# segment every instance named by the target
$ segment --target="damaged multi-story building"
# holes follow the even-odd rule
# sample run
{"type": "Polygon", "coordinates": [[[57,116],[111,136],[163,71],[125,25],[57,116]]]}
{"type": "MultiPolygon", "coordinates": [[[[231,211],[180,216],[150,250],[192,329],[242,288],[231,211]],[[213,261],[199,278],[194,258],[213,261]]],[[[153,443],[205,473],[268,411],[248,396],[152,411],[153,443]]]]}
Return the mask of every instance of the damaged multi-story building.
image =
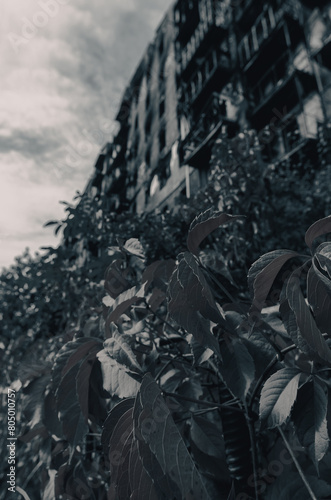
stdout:
{"type": "Polygon", "coordinates": [[[124,93],[116,118],[119,124],[118,133],[103,149],[98,157],[93,175],[87,186],[85,194],[92,197],[100,196],[109,211],[129,210],[139,212],[169,208],[179,194],[188,196],[206,182],[213,145],[218,138],[225,137],[232,148],[236,137],[245,137],[246,131],[254,131],[254,141],[260,144],[262,161],[276,166],[281,163],[300,165],[309,161],[314,169],[318,165],[330,169],[330,157],[320,145],[330,143],[331,127],[331,1],[268,0],[178,0],[169,9],[158,29],[153,42],[149,45],[124,93]]]}

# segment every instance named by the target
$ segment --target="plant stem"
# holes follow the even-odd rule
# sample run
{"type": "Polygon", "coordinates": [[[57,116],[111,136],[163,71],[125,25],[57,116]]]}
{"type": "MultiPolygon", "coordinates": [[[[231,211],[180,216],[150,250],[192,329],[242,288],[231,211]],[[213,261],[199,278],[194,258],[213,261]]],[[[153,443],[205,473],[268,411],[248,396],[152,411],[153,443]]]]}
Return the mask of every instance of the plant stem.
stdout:
{"type": "Polygon", "coordinates": [[[249,410],[251,410],[254,400],[265,378],[265,377],[276,364],[277,364],[278,360],[278,355],[276,355],[269,363],[264,371],[260,376],[256,384],[249,401],[248,406],[249,410]]]}
{"type": "Polygon", "coordinates": [[[290,455],[294,463],[303,482],[312,500],[317,500],[317,498],[311,488],[298,461],[297,460],[285,435],[283,431],[280,426],[276,426],[281,436],[290,455]]]}
{"type": "Polygon", "coordinates": [[[157,375],[156,373],[155,380],[161,379],[160,378],[161,376],[168,367],[169,366],[177,359],[178,359],[179,355],[178,354],[175,358],[171,359],[168,361],[166,363],[160,370],[158,373],[157,375]]]}
{"type": "Polygon", "coordinates": [[[180,399],[198,404],[207,406],[214,409],[215,407],[228,409],[242,413],[244,413],[242,409],[236,406],[232,406],[227,404],[223,404],[211,402],[207,401],[199,400],[185,396],[174,393],[163,391],[163,395],[175,398],[180,399]]]}
{"type": "Polygon", "coordinates": [[[251,450],[252,462],[254,478],[254,482],[255,500],[259,500],[258,488],[257,487],[258,484],[257,479],[258,479],[257,474],[257,459],[256,438],[254,424],[250,416],[250,414],[247,408],[246,409],[247,414],[246,418],[249,434],[251,446],[251,450]]]}

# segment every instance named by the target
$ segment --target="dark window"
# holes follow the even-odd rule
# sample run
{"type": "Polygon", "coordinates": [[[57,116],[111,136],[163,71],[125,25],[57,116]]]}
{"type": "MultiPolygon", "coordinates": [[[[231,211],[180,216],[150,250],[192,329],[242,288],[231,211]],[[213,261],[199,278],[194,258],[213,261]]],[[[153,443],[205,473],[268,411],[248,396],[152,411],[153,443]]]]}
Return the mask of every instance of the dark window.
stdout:
{"type": "Polygon", "coordinates": [[[151,126],[152,118],[151,120],[151,115],[150,113],[146,120],[145,125],[145,134],[148,135],[149,135],[151,130],[151,126]]]}
{"type": "Polygon", "coordinates": [[[161,100],[159,107],[159,114],[160,118],[164,115],[165,111],[165,100],[163,100],[165,99],[161,100]]]}
{"type": "Polygon", "coordinates": [[[159,134],[159,146],[160,152],[162,152],[166,145],[166,134],[165,129],[162,129],[159,134]]]}
{"type": "Polygon", "coordinates": [[[145,157],[145,162],[147,165],[148,166],[150,165],[151,157],[151,151],[149,148],[146,152],[145,157]]]}
{"type": "Polygon", "coordinates": [[[162,38],[159,44],[159,54],[161,55],[163,53],[164,49],[164,42],[163,38],[162,38]]]}

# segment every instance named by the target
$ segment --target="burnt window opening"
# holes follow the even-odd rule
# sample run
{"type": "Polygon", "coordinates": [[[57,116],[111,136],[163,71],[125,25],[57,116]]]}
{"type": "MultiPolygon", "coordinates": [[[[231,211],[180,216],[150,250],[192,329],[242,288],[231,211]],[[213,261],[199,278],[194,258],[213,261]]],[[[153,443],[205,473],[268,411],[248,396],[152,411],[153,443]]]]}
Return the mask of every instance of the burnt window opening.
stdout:
{"type": "Polygon", "coordinates": [[[146,97],[146,109],[149,109],[151,100],[150,94],[149,91],[146,97]]]}
{"type": "Polygon", "coordinates": [[[159,74],[159,83],[162,85],[164,83],[165,79],[165,65],[163,64],[160,65],[159,74]]]}
{"type": "Polygon", "coordinates": [[[162,37],[159,44],[159,54],[162,55],[164,51],[164,41],[163,37],[162,37]]]}
{"type": "Polygon", "coordinates": [[[150,166],[151,158],[151,151],[149,148],[146,152],[145,157],[145,162],[147,166],[150,166]]]}
{"type": "Polygon", "coordinates": [[[159,134],[159,147],[160,153],[165,149],[166,145],[166,133],[164,128],[162,128],[159,134]]]}
{"type": "Polygon", "coordinates": [[[151,130],[152,117],[151,114],[149,114],[146,119],[145,126],[145,135],[148,136],[150,134],[151,130]]]}
{"type": "Polygon", "coordinates": [[[165,111],[165,99],[162,99],[159,105],[159,116],[161,119],[164,115],[165,111]]]}

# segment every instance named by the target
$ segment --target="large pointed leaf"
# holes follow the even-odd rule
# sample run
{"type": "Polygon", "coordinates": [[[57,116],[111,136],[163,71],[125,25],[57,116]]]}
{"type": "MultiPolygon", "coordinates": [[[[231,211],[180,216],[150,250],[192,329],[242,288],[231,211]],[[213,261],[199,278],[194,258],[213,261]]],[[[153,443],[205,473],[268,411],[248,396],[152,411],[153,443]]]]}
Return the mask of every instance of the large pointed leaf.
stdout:
{"type": "Polygon", "coordinates": [[[220,349],[223,362],[220,368],[222,376],[227,386],[236,397],[244,401],[255,375],[255,368],[253,359],[243,342],[238,339],[234,339],[231,341],[225,341],[220,344],[220,349]]]}
{"type": "Polygon", "coordinates": [[[88,431],[88,426],[82,413],[77,394],[76,378],[79,370],[80,364],[75,364],[64,376],[62,379],[57,392],[57,409],[59,413],[59,417],[62,423],[63,434],[72,446],[73,451],[78,444],[81,444],[88,431]]]}
{"type": "Polygon", "coordinates": [[[102,437],[102,441],[104,449],[109,461],[109,465],[111,473],[111,486],[110,484],[111,497],[125,500],[129,498],[137,500],[141,498],[152,500],[167,499],[154,485],[155,473],[152,479],[144,467],[138,451],[138,444],[133,433],[133,417],[132,415],[134,400],[130,398],[121,402],[112,409],[105,422],[102,437]]]}
{"type": "Polygon", "coordinates": [[[140,286],[136,286],[122,292],[115,300],[110,309],[107,319],[108,323],[117,321],[121,315],[127,311],[131,306],[140,300],[144,299],[145,293],[145,285],[140,286]]]}
{"type": "Polygon", "coordinates": [[[194,459],[198,466],[200,471],[207,474],[210,477],[215,478],[218,482],[229,483],[230,479],[228,468],[225,457],[224,437],[223,437],[221,421],[212,421],[202,416],[195,415],[191,417],[190,436],[190,448],[194,459]]]}
{"type": "Polygon", "coordinates": [[[77,395],[81,410],[87,424],[90,416],[90,407],[89,403],[90,389],[90,379],[94,364],[96,360],[96,354],[101,350],[101,346],[97,345],[92,349],[81,364],[78,371],[77,376],[77,395]]]}
{"type": "Polygon", "coordinates": [[[103,426],[103,430],[101,438],[101,442],[103,446],[105,455],[108,455],[109,451],[109,442],[112,435],[115,427],[120,419],[128,410],[133,408],[134,402],[134,398],[127,398],[115,405],[109,413],[105,421],[103,426]]]}
{"type": "Polygon", "coordinates": [[[291,259],[299,255],[295,252],[284,250],[278,250],[276,251],[270,252],[260,257],[251,267],[248,274],[248,281],[249,287],[253,294],[252,310],[257,311],[261,311],[265,306],[265,301],[278,274],[284,265],[291,259]]]}
{"type": "Polygon", "coordinates": [[[229,215],[225,213],[219,212],[215,212],[214,213],[212,209],[208,209],[193,220],[190,226],[187,241],[187,247],[190,252],[195,255],[199,255],[199,247],[201,242],[212,232],[220,226],[228,222],[237,220],[242,218],[242,216],[235,216],[229,215]]]}
{"type": "Polygon", "coordinates": [[[146,282],[146,290],[152,283],[155,288],[156,287],[162,290],[162,291],[166,291],[166,287],[173,272],[177,263],[172,259],[167,259],[165,260],[161,260],[154,262],[146,268],[142,276],[141,280],[142,284],[146,282]]]}
{"type": "Polygon", "coordinates": [[[312,225],[307,231],[305,237],[305,241],[308,247],[311,249],[314,241],[318,237],[331,232],[331,216],[327,217],[319,220],[312,225]]]}
{"type": "Polygon", "coordinates": [[[112,396],[117,396],[120,398],[126,398],[135,396],[140,386],[139,382],[127,373],[127,369],[121,365],[114,359],[109,354],[105,349],[96,354],[101,364],[103,379],[103,388],[112,396]]]}
{"type": "Polygon", "coordinates": [[[28,424],[28,428],[26,429],[24,434],[20,436],[20,439],[27,441],[31,439],[36,435],[44,431],[44,397],[47,386],[50,380],[50,375],[46,374],[34,379],[23,389],[22,408],[25,420],[28,424]]]}
{"type": "Polygon", "coordinates": [[[315,357],[331,365],[331,352],[326,342],[317,326],[313,316],[304,298],[300,285],[300,278],[301,274],[300,269],[293,272],[288,280],[285,291],[285,296],[287,300],[287,305],[282,305],[280,310],[285,318],[285,325],[294,343],[308,355],[315,354],[315,357]]]}
{"type": "Polygon", "coordinates": [[[60,350],[55,358],[52,370],[52,386],[56,392],[62,378],[76,363],[80,363],[91,350],[98,346],[102,349],[102,342],[98,339],[87,337],[81,337],[65,344],[60,350]]]}
{"type": "MultiPolygon", "coordinates": [[[[297,472],[286,470],[284,470],[275,481],[267,490],[267,494],[266,498],[269,500],[299,500],[310,499],[311,497],[305,485],[297,472]]],[[[315,495],[315,498],[328,500],[327,499],[331,498],[331,486],[321,479],[311,475],[305,474],[306,479],[309,484],[311,489],[315,495]]]]}
{"type": "Polygon", "coordinates": [[[144,378],[139,392],[136,399],[134,410],[134,427],[137,438],[145,443],[158,462],[164,474],[167,475],[176,486],[177,491],[173,491],[174,496],[180,498],[189,498],[193,500],[208,499],[210,498],[198,471],[186,447],[179,431],[162,397],[160,389],[152,377],[147,373],[144,378]]]}
{"type": "Polygon", "coordinates": [[[315,320],[317,325],[319,329],[322,333],[327,333],[331,334],[331,291],[329,291],[323,282],[318,276],[312,266],[308,273],[307,284],[307,295],[308,301],[313,311],[315,320]]]}
{"type": "Polygon", "coordinates": [[[117,329],[111,338],[107,339],[104,344],[104,349],[108,355],[129,372],[136,374],[142,374],[142,370],[130,346],[132,339],[129,335],[121,334],[117,329]]]}
{"type": "Polygon", "coordinates": [[[125,242],[124,247],[123,247],[125,251],[132,255],[134,255],[142,259],[145,259],[145,252],[141,243],[137,238],[131,238],[125,242]]]}
{"type": "Polygon", "coordinates": [[[301,388],[298,400],[294,407],[293,414],[293,418],[297,434],[301,444],[308,450],[309,455],[317,468],[319,462],[325,455],[329,447],[329,439],[327,425],[327,418],[328,394],[326,386],[314,377],[313,382],[307,383],[301,388]]]}
{"type": "Polygon", "coordinates": [[[314,270],[318,277],[323,283],[327,289],[330,294],[331,292],[331,280],[330,276],[331,272],[331,260],[323,255],[319,253],[316,253],[314,257],[312,262],[314,270]]]}
{"type": "Polygon", "coordinates": [[[213,294],[202,272],[193,256],[187,252],[179,255],[179,263],[170,280],[168,293],[169,297],[168,310],[169,314],[177,323],[194,336],[197,341],[203,345],[212,349],[215,353],[219,354],[219,347],[216,338],[211,334],[209,320],[218,323],[226,323],[216,303],[213,294]]]}
{"type": "Polygon", "coordinates": [[[262,389],[260,400],[260,419],[267,422],[268,428],[273,428],[286,422],[290,415],[292,407],[296,398],[300,376],[300,372],[295,368],[288,367],[277,371],[266,381],[262,389]]]}
{"type": "Polygon", "coordinates": [[[192,416],[191,420],[190,435],[192,440],[197,448],[206,455],[219,459],[224,459],[224,441],[221,424],[219,426],[203,417],[197,416],[192,416]]]}

